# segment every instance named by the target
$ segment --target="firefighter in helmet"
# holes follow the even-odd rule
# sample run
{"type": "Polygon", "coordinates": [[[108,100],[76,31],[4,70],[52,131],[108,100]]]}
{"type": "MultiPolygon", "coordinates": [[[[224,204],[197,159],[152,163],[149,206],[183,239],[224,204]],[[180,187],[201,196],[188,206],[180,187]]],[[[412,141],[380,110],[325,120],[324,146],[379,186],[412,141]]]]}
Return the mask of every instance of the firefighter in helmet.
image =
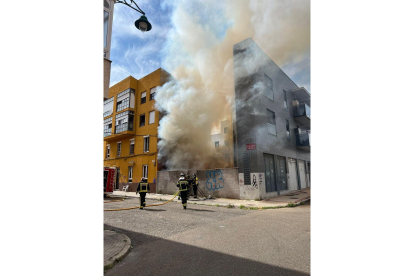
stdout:
{"type": "Polygon", "coordinates": [[[141,203],[140,205],[140,209],[143,209],[145,206],[146,205],[145,198],[147,191],[148,193],[150,192],[149,188],[149,184],[148,183],[147,178],[143,177],[141,178],[141,182],[138,183],[136,194],[139,192],[140,194],[140,199],[141,203]]]}
{"type": "Polygon", "coordinates": [[[195,173],[194,175],[193,173],[193,176],[191,180],[193,189],[194,197],[195,198],[197,198],[197,194],[198,182],[198,178],[195,173]]]}
{"type": "Polygon", "coordinates": [[[187,198],[188,186],[188,182],[185,178],[185,176],[183,172],[182,174],[181,172],[180,177],[177,183],[177,188],[178,186],[181,195],[181,199],[182,203],[184,209],[186,209],[187,205],[187,198]]]}

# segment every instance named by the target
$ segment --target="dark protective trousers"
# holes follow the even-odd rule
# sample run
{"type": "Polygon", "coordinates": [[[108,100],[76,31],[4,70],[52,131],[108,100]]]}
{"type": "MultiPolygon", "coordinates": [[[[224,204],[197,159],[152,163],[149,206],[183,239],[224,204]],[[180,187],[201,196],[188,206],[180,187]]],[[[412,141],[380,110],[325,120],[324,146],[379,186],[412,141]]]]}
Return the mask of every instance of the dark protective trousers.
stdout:
{"type": "Polygon", "coordinates": [[[197,185],[193,185],[193,190],[195,199],[197,196],[197,185]]]}
{"type": "Polygon", "coordinates": [[[186,207],[187,205],[187,195],[188,191],[181,191],[181,199],[183,207],[186,207]]]}
{"type": "Polygon", "coordinates": [[[145,201],[146,192],[142,192],[138,193],[140,194],[140,203],[141,201],[140,208],[146,207],[145,206],[146,202],[145,201]]]}

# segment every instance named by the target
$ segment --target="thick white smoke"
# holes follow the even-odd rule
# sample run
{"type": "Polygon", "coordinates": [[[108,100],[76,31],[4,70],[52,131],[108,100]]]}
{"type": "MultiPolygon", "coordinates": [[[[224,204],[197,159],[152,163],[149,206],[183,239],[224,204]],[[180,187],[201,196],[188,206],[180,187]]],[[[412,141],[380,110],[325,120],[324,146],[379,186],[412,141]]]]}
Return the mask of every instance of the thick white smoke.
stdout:
{"type": "MultiPolygon", "coordinates": [[[[250,37],[280,66],[301,61],[305,58],[309,58],[310,38],[310,1],[274,0],[246,1],[178,0],[164,3],[172,6],[174,10],[171,20],[173,27],[168,37],[167,46],[163,50],[165,57],[162,67],[172,74],[174,78],[156,91],[156,108],[166,114],[160,122],[158,133],[160,140],[158,144],[160,158],[166,165],[168,169],[187,169],[232,166],[232,158],[225,160],[218,150],[214,148],[211,138],[212,129],[220,129],[220,122],[230,120],[230,132],[226,134],[228,140],[232,143],[231,113],[234,109],[234,83],[240,76],[255,71],[255,64],[261,63],[253,58],[237,72],[233,73],[233,45],[250,37]]],[[[259,90],[260,83],[252,90],[259,90]]]]}

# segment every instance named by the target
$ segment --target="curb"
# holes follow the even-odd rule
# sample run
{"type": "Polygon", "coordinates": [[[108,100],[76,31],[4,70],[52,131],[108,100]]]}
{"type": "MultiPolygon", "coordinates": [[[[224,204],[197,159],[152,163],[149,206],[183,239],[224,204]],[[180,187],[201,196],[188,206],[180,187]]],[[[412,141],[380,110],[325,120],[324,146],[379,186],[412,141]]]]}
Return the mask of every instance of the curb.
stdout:
{"type": "MultiPolygon", "coordinates": [[[[121,251],[109,260],[104,263],[104,268],[105,270],[111,268],[115,263],[120,261],[129,251],[131,248],[131,241],[129,237],[121,233],[117,232],[111,231],[112,232],[122,235],[125,242],[125,244],[121,251]]],[[[104,230],[106,231],[110,231],[111,230],[104,230]]]]}
{"type": "MultiPolygon", "coordinates": [[[[251,208],[256,208],[260,210],[264,207],[264,209],[275,209],[280,208],[287,207],[288,204],[292,204],[299,205],[302,203],[305,203],[309,201],[311,196],[308,196],[303,198],[288,202],[284,202],[276,203],[276,205],[266,206],[245,206],[248,208],[253,207],[251,208]]],[[[211,206],[215,206],[219,205],[221,207],[227,207],[229,204],[235,206],[233,207],[239,208],[239,207],[244,204],[239,204],[235,203],[235,204],[219,202],[211,202],[210,203],[208,199],[202,199],[200,197],[197,201],[189,199],[188,202],[190,204],[200,205],[211,206]]],[[[125,195],[125,197],[130,198],[136,198],[135,196],[131,196],[125,195]]],[[[155,197],[154,198],[148,197],[147,197],[148,199],[157,200],[159,199],[155,197]]],[[[176,199],[175,199],[171,202],[181,202],[180,200],[176,199]]],[[[161,200],[164,201],[169,201],[167,200],[161,200]]]]}

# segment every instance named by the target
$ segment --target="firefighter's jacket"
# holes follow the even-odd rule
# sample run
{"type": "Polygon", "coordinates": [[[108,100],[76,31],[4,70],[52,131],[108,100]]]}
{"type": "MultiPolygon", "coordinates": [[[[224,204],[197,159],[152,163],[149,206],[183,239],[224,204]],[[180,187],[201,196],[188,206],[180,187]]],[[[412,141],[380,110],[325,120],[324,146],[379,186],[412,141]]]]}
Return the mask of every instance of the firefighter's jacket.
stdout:
{"type": "Polygon", "coordinates": [[[192,185],[198,186],[198,177],[193,177],[191,180],[192,185]]]}
{"type": "Polygon", "coordinates": [[[149,192],[149,184],[147,182],[143,181],[141,181],[140,183],[139,181],[137,188],[137,192],[141,193],[146,192],[144,193],[149,192]]]}
{"type": "Polygon", "coordinates": [[[187,191],[189,185],[187,180],[184,179],[180,179],[179,181],[178,179],[177,186],[178,187],[180,192],[183,191],[187,191]]]}

